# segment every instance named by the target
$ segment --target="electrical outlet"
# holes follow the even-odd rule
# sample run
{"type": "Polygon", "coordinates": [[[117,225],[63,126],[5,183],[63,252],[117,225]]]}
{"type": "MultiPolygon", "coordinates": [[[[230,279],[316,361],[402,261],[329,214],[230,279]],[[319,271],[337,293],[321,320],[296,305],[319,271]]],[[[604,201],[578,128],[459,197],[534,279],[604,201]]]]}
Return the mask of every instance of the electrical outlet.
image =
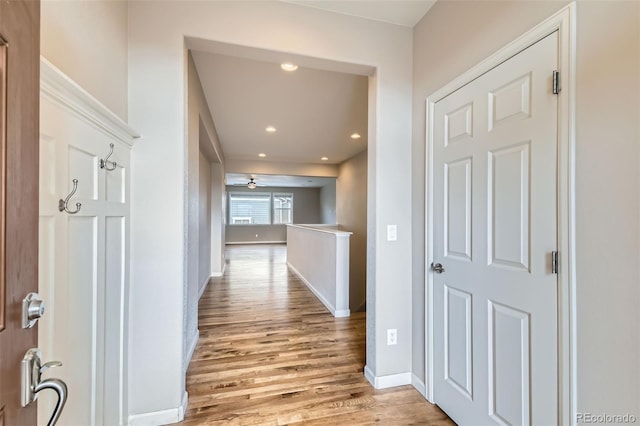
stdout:
{"type": "Polygon", "coordinates": [[[397,343],[397,329],[388,329],[387,332],[387,345],[396,345],[397,343]]]}
{"type": "Polygon", "coordinates": [[[255,237],[258,238],[259,236],[259,234],[255,234],[255,237]]]}

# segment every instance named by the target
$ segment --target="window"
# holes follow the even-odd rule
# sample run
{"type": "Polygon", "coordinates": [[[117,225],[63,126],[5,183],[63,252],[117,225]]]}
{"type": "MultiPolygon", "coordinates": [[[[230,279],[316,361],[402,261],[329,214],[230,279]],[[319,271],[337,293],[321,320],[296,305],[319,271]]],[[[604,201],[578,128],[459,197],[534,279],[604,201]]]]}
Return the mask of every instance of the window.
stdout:
{"type": "Polygon", "coordinates": [[[270,215],[271,207],[271,193],[252,193],[237,192],[229,194],[229,224],[271,224],[271,219],[270,215]]]}
{"type": "Polygon", "coordinates": [[[229,219],[228,223],[232,225],[257,225],[286,224],[293,223],[293,193],[288,193],[229,192],[229,219]]]}
{"type": "Polygon", "coordinates": [[[289,193],[273,193],[273,224],[288,224],[293,223],[293,194],[289,193]]]}

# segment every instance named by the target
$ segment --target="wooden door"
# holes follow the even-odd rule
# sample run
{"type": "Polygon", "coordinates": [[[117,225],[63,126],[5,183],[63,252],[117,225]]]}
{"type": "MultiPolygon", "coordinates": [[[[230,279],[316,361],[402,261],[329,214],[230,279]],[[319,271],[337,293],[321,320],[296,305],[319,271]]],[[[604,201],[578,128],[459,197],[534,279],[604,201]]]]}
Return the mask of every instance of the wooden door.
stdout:
{"type": "Polygon", "coordinates": [[[38,1],[29,1],[2,0],[0,4],[0,76],[1,80],[0,99],[0,138],[2,145],[0,152],[0,192],[1,196],[0,221],[0,425],[34,425],[36,421],[35,403],[22,409],[20,395],[20,363],[27,350],[37,346],[37,327],[30,329],[22,329],[21,324],[22,299],[30,292],[38,292],[38,164],[40,5],[38,1]]]}
{"type": "Polygon", "coordinates": [[[557,69],[558,36],[555,32],[436,103],[434,113],[434,260],[444,266],[444,272],[434,274],[434,337],[435,401],[457,424],[554,424],[558,422],[557,276],[552,272],[551,257],[557,246],[557,98],[552,89],[553,71],[557,69]]]}

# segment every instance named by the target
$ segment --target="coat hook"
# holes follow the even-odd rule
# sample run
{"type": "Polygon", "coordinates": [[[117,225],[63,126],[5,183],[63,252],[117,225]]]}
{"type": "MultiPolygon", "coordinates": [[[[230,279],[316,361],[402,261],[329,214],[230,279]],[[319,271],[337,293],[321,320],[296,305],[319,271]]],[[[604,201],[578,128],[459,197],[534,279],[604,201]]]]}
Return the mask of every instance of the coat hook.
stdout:
{"type": "Polygon", "coordinates": [[[112,171],[116,169],[118,164],[114,161],[108,161],[108,160],[111,156],[113,154],[114,148],[114,144],[110,142],[110,151],[106,158],[102,159],[100,159],[100,168],[104,169],[108,171],[112,171]],[[112,167],[109,167],[108,163],[112,163],[112,167]]]}
{"type": "Polygon", "coordinates": [[[59,200],[59,210],[60,212],[65,211],[70,214],[75,214],[79,212],[81,208],[81,203],[76,203],[76,210],[71,212],[68,208],[68,204],[71,197],[76,193],[78,184],[78,179],[74,179],[72,180],[73,184],[73,188],[71,192],[64,200],[62,199],[59,200]]]}

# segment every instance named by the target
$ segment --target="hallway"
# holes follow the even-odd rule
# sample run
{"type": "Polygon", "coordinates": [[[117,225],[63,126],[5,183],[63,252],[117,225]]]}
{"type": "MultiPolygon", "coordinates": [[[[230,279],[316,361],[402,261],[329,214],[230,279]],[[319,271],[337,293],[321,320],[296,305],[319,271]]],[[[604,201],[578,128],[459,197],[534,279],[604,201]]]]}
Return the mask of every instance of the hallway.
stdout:
{"type": "Polygon", "coordinates": [[[233,424],[268,424],[277,425],[294,423],[350,425],[371,423],[448,425],[453,424],[438,408],[426,402],[411,385],[376,391],[364,377],[365,351],[365,313],[356,313],[347,318],[334,318],[287,266],[285,245],[227,246],[227,267],[224,277],[213,279],[200,300],[199,323],[200,339],[187,373],[188,408],[183,425],[233,424]]]}

